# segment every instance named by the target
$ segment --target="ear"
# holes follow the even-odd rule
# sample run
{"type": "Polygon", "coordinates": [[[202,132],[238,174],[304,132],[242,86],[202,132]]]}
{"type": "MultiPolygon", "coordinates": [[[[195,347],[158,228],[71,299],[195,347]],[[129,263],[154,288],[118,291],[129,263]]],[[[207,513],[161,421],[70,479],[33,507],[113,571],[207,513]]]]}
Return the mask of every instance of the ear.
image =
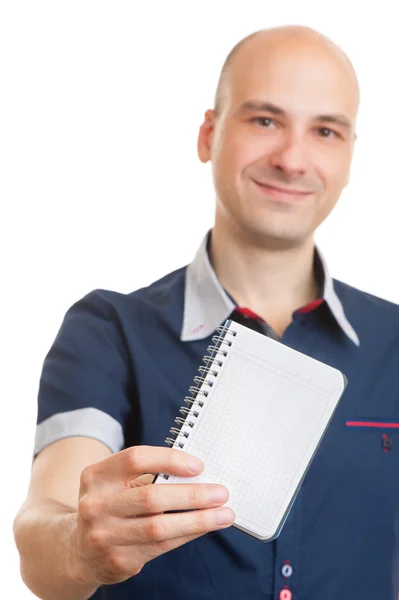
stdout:
{"type": "Polygon", "coordinates": [[[208,162],[211,158],[212,141],[213,137],[215,121],[215,114],[213,110],[206,110],[204,121],[200,128],[198,137],[197,148],[199,159],[204,163],[208,162]]]}

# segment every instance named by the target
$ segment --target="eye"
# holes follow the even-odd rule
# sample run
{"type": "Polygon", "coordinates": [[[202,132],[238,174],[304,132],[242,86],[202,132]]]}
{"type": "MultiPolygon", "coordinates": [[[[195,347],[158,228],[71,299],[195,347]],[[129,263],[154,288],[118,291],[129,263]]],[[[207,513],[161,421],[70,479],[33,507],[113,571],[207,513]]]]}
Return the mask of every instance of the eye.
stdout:
{"type": "Polygon", "coordinates": [[[270,125],[275,125],[274,120],[268,117],[256,117],[252,119],[252,122],[256,123],[260,125],[264,128],[269,128],[272,126],[270,125]]]}
{"type": "Polygon", "coordinates": [[[321,137],[329,138],[338,137],[338,133],[328,128],[323,127],[318,129],[319,133],[320,133],[321,137]]]}

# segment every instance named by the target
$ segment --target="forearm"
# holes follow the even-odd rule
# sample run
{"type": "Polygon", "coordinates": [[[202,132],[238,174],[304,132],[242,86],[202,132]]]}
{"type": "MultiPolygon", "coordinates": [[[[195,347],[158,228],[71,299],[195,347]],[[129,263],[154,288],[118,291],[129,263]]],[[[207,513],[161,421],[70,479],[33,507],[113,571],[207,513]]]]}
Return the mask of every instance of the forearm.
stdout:
{"type": "Polygon", "coordinates": [[[87,582],[88,578],[84,572],[78,557],[75,538],[77,514],[70,508],[49,500],[38,505],[25,505],[15,519],[14,528],[15,537],[21,560],[21,574],[25,583],[32,592],[44,600],[87,600],[96,590],[97,586],[87,582]]]}

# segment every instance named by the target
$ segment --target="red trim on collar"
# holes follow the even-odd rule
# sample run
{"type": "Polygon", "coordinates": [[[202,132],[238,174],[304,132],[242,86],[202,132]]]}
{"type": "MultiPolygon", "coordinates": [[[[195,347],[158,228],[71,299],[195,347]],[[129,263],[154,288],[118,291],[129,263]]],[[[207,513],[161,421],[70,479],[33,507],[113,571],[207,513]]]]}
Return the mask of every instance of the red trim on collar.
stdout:
{"type": "Polygon", "coordinates": [[[297,311],[299,313],[306,313],[314,311],[317,308],[324,302],[324,299],[318,299],[312,302],[311,302],[297,311]]]}
{"type": "Polygon", "coordinates": [[[252,311],[248,308],[244,307],[235,307],[235,312],[246,316],[254,320],[259,321],[263,321],[263,318],[258,315],[252,311]]]}
{"type": "MultiPolygon", "coordinates": [[[[255,313],[251,309],[244,307],[236,307],[235,312],[246,316],[254,320],[259,321],[264,321],[264,319],[255,313]]],[[[314,301],[301,308],[296,311],[298,313],[306,313],[311,312],[320,306],[324,301],[324,299],[318,299],[314,301]]]]}

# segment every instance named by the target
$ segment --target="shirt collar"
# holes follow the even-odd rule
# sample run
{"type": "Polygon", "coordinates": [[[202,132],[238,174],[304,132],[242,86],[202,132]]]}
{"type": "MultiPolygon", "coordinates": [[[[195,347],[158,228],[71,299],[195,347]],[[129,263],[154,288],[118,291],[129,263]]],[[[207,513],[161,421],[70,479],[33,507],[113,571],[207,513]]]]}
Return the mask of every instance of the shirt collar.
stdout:
{"type": "MultiPolygon", "coordinates": [[[[185,285],[184,311],[181,337],[181,341],[193,341],[203,339],[212,334],[231,314],[236,307],[219,282],[210,262],[207,250],[207,245],[210,232],[208,232],[201,244],[192,263],[187,267],[185,285]]],[[[316,252],[324,283],[323,297],[335,319],[342,330],[357,347],[360,342],[357,334],[346,317],[342,304],[335,291],[332,277],[330,275],[325,260],[317,247],[316,252]]]]}

